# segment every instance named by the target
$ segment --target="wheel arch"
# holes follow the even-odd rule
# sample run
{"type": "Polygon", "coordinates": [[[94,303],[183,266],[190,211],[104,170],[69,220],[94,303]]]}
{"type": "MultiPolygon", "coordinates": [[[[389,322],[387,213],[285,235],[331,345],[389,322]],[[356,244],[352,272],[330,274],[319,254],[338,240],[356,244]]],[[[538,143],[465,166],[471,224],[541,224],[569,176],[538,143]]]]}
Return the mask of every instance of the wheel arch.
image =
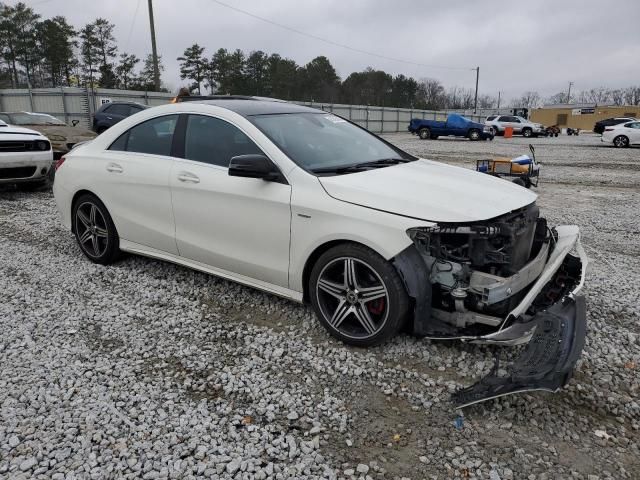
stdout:
{"type": "Polygon", "coordinates": [[[302,275],[303,302],[308,303],[310,302],[309,289],[309,280],[314,266],[318,259],[328,250],[338,245],[345,244],[354,244],[363,246],[369,248],[379,254],[381,254],[370,246],[360,242],[344,238],[345,239],[336,239],[324,242],[315,248],[307,258],[304,265],[302,275]]]}
{"type": "Polygon", "coordinates": [[[73,196],[70,205],[71,230],[75,235],[75,228],[73,218],[73,211],[76,203],[79,198],[83,195],[88,194],[93,196],[97,198],[104,204],[100,197],[93,192],[87,189],[79,189],[73,196]]]}

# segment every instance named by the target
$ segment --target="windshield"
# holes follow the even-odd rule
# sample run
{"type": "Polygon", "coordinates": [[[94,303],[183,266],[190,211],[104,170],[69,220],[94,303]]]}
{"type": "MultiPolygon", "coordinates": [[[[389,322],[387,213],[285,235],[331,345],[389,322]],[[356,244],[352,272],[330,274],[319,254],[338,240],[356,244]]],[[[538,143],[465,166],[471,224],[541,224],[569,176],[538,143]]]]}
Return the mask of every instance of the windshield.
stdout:
{"type": "Polygon", "coordinates": [[[376,167],[413,160],[412,156],[390,146],[372,134],[337,116],[327,113],[297,113],[289,114],[257,115],[249,118],[259,129],[296,163],[303,168],[314,173],[329,173],[337,169],[353,171],[357,167],[370,167],[377,162],[376,167]]]}
{"type": "Polygon", "coordinates": [[[15,125],[54,125],[65,126],[65,123],[50,115],[46,114],[17,113],[13,113],[9,115],[11,123],[15,125]]]}

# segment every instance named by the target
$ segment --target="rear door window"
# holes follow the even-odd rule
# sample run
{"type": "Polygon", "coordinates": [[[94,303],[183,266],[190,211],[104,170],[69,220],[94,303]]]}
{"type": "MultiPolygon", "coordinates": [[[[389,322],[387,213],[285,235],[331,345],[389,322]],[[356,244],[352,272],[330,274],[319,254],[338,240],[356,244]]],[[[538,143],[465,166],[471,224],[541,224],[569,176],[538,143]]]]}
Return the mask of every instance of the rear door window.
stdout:
{"type": "Polygon", "coordinates": [[[174,133],[178,118],[178,115],[168,115],[148,120],[130,129],[119,137],[109,148],[111,150],[143,153],[157,155],[170,156],[174,133]]]}
{"type": "Polygon", "coordinates": [[[113,105],[111,105],[105,109],[105,112],[109,114],[110,115],[116,115],[125,117],[129,115],[130,113],[129,105],[117,104],[113,105]]]}

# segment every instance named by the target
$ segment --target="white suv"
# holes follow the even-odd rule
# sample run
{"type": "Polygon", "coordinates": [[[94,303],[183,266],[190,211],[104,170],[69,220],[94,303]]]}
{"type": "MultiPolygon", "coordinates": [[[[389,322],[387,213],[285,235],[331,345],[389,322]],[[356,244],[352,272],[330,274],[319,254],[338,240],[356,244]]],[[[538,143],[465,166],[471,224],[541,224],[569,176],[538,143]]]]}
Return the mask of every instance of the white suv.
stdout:
{"type": "Polygon", "coordinates": [[[486,118],[485,125],[489,126],[493,129],[494,135],[504,134],[505,128],[508,127],[513,127],[513,134],[520,134],[526,137],[536,136],[545,134],[545,128],[542,124],[534,123],[522,117],[510,115],[493,115],[486,118]]]}

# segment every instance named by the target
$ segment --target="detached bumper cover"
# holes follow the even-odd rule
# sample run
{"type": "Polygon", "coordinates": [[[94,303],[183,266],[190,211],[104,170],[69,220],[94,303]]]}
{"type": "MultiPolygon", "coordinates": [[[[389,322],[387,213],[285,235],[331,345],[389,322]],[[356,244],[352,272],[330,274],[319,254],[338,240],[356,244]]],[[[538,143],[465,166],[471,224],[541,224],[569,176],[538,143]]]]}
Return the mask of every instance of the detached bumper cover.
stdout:
{"type": "Polygon", "coordinates": [[[477,383],[454,393],[451,400],[460,408],[504,395],[534,390],[557,391],[568,383],[584,346],[587,331],[585,298],[578,295],[584,284],[588,259],[580,243],[578,229],[574,226],[557,227],[557,240],[545,268],[524,299],[509,315],[502,328],[490,335],[463,339],[475,343],[513,345],[529,342],[523,352],[509,368],[506,376],[498,376],[499,360],[489,374],[477,383]],[[558,300],[544,308],[538,308],[538,312],[532,317],[527,318],[525,312],[531,306],[557,296],[558,300]],[[571,282],[569,291],[564,287],[571,282]],[[510,326],[505,326],[511,318],[510,326]],[[573,249],[577,254],[570,253],[573,249]]]}
{"type": "Polygon", "coordinates": [[[535,331],[526,348],[510,368],[508,376],[498,377],[499,362],[497,361],[489,375],[470,387],[455,392],[452,397],[453,402],[460,408],[502,396],[522,392],[537,390],[556,392],[567,384],[571,377],[576,363],[580,356],[585,343],[586,331],[586,313],[584,297],[578,296],[574,298],[567,297],[534,317],[535,331]]]}

